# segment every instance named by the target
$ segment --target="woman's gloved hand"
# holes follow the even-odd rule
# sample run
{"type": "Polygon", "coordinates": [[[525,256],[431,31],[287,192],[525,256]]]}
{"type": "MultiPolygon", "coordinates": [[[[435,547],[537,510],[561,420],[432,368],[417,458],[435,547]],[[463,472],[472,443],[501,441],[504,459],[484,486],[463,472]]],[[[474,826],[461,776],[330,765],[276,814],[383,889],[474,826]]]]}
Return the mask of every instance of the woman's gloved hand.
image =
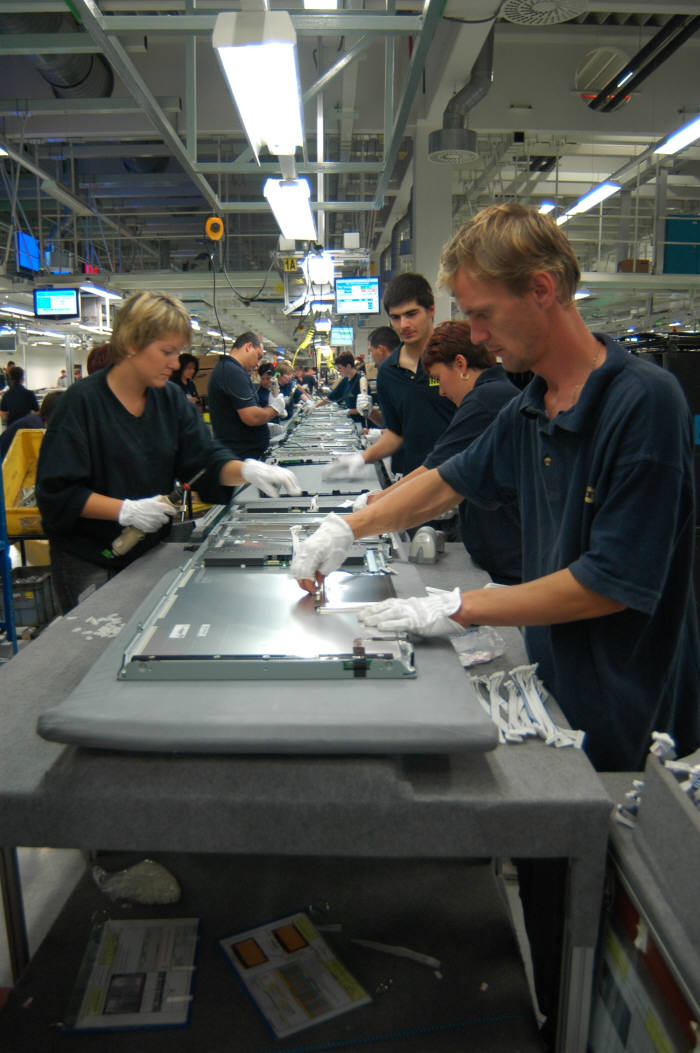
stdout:
{"type": "Polygon", "coordinates": [[[268,464],[254,459],[245,459],[242,464],[241,473],[244,480],[254,486],[269,497],[279,497],[282,490],[291,495],[301,495],[301,488],[296,477],[293,472],[280,466],[268,464]]]}
{"type": "Polygon", "coordinates": [[[118,517],[118,521],[121,526],[132,526],[146,534],[156,532],[167,523],[169,518],[175,515],[177,510],[165,496],[157,495],[147,498],[133,500],[125,499],[122,504],[118,517]]]}
{"type": "Polygon", "coordinates": [[[427,637],[462,634],[466,629],[448,616],[460,610],[462,600],[458,587],[451,591],[430,589],[427,597],[413,597],[405,599],[396,598],[369,605],[357,612],[358,621],[364,626],[387,631],[404,631],[427,637]]]}

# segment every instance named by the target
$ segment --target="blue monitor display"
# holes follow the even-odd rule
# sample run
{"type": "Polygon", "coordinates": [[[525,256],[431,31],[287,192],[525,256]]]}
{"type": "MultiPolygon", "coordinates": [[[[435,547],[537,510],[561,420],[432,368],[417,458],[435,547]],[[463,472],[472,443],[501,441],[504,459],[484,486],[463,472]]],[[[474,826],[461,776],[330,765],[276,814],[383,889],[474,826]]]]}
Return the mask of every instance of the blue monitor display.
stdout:
{"type": "Polygon", "coordinates": [[[335,347],[348,347],[353,346],[353,328],[350,326],[332,326],[330,333],[330,344],[335,347]]]}
{"type": "Polygon", "coordinates": [[[37,239],[28,234],[18,231],[16,234],[16,261],[18,269],[29,270],[33,272],[39,272],[41,264],[39,246],[37,239]]]}
{"type": "Polygon", "coordinates": [[[380,310],[379,301],[379,277],[367,276],[351,277],[337,278],[335,282],[336,308],[336,313],[340,315],[353,314],[378,314],[380,310]]]}
{"type": "Polygon", "coordinates": [[[79,291],[75,288],[41,288],[34,290],[34,313],[37,318],[67,319],[80,317],[79,291]]]}

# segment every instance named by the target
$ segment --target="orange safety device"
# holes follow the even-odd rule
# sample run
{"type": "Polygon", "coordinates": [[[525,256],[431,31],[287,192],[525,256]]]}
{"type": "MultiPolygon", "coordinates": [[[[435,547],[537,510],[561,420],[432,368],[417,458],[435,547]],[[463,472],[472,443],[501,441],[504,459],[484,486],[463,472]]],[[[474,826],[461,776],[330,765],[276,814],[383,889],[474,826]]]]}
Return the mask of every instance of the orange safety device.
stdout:
{"type": "Polygon", "coordinates": [[[224,225],[222,219],[213,215],[212,217],[207,218],[205,225],[205,232],[208,239],[215,242],[220,240],[224,233],[224,225]]]}

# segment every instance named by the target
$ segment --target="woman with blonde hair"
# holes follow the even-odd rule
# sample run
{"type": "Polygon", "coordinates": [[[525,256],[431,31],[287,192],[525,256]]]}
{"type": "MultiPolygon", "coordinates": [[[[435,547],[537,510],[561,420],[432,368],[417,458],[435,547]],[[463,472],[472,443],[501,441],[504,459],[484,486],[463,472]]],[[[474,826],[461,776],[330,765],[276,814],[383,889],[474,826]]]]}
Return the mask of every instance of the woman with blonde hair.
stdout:
{"type": "Polygon", "coordinates": [[[232,460],[229,452],[211,437],[198,412],[169,380],[191,338],[190,317],[183,304],[168,295],[143,291],[130,297],[118,311],[110,340],[111,364],[70,387],[52,415],[40,452],[36,483],[37,501],[50,544],[53,583],[63,612],[73,608],[88,587],[99,585],[162,540],[175,509],[160,497],[171,492],[176,481],[185,482],[204,470],[197,482],[198,493],[212,501],[228,500],[231,487],[247,482],[276,497],[281,490],[300,493],[293,472],[254,460],[232,460]],[[113,544],[128,525],[145,535],[130,551],[119,556],[113,544]]]}

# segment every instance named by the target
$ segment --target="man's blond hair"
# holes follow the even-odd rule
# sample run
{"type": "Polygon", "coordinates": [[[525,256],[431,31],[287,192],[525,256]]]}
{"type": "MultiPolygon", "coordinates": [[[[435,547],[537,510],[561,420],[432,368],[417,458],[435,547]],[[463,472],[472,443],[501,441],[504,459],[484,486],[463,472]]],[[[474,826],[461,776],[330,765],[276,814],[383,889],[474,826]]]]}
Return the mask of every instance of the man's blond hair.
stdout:
{"type": "Polygon", "coordinates": [[[514,295],[523,295],[529,287],[532,274],[538,271],[550,272],[556,282],[558,301],[564,305],[571,305],[581,276],[578,261],[568,240],[552,218],[517,203],[488,206],[462,226],[442,250],[438,283],[442,287],[452,288],[458,268],[464,267],[481,280],[497,282],[503,285],[514,295]]]}

